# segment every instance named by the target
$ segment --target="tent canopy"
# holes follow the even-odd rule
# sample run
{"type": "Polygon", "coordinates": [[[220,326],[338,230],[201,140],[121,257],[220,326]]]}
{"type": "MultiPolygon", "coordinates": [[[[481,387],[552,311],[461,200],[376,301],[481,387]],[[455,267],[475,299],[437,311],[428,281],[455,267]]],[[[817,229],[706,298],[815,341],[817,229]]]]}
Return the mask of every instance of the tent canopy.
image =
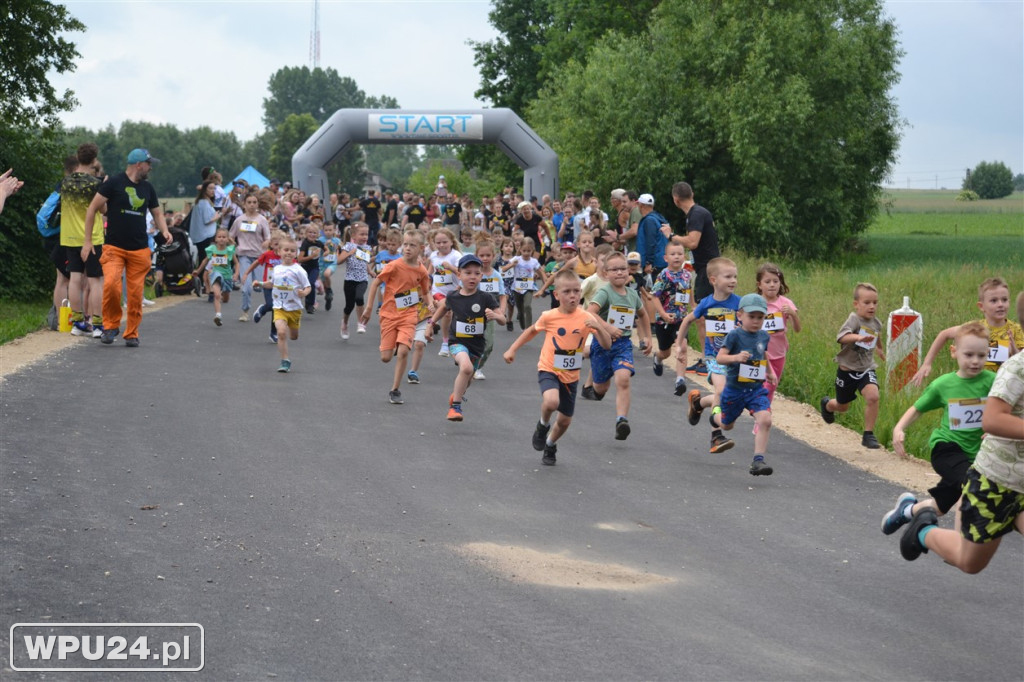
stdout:
{"type": "MultiPolygon", "coordinates": [[[[261,188],[265,188],[269,186],[270,180],[251,165],[249,165],[242,171],[235,176],[234,180],[242,179],[250,186],[256,185],[261,188]]],[[[235,181],[231,183],[224,188],[226,192],[231,192],[235,181]]]]}

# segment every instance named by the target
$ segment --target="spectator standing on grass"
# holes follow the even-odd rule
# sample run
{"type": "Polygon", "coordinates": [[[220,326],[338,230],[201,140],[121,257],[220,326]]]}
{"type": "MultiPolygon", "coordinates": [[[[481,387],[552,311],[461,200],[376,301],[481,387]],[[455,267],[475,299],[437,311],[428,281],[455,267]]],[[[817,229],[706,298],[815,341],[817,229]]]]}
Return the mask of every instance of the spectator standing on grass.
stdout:
{"type": "Polygon", "coordinates": [[[147,180],[155,160],[146,149],[134,149],[127,155],[127,170],[103,181],[87,210],[85,221],[85,238],[80,257],[85,262],[93,251],[92,238],[97,212],[105,212],[107,217],[107,232],[101,262],[103,269],[103,322],[102,343],[111,345],[120,331],[122,274],[127,275],[127,321],[124,335],[126,347],[139,347],[138,330],[142,315],[142,303],[145,278],[151,267],[151,257],[146,228],[146,211],[151,212],[165,243],[169,243],[171,239],[155,189],[147,180]]]}
{"type": "MultiPolygon", "coordinates": [[[[672,189],[673,202],[685,215],[685,233],[682,245],[692,253],[695,274],[694,287],[694,300],[701,301],[714,292],[707,273],[707,265],[713,259],[721,256],[717,232],[711,212],[696,203],[692,187],[687,182],[677,182],[672,189]]],[[[703,360],[698,360],[695,364],[687,367],[687,372],[695,372],[704,376],[708,375],[707,368],[703,360]]],[[[699,346],[703,347],[705,332],[702,326],[697,328],[699,346]]]]}

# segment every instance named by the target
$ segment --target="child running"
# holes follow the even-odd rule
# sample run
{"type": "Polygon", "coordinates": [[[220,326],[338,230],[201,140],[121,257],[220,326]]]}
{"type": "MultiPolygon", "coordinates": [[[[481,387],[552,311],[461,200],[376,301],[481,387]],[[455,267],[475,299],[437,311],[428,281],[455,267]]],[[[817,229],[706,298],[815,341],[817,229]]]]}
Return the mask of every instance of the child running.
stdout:
{"type": "Polygon", "coordinates": [[[432,324],[449,316],[451,320],[449,335],[457,341],[448,348],[459,370],[457,374],[449,401],[448,421],[463,421],[462,400],[465,392],[472,380],[485,347],[484,335],[485,321],[494,319],[500,323],[504,322],[504,315],[495,296],[481,292],[478,287],[482,271],[482,263],[476,255],[468,254],[461,257],[458,264],[459,288],[447,295],[440,303],[430,320],[426,330],[427,341],[433,336],[432,324]]]}
{"type": "Polygon", "coordinates": [[[369,298],[359,320],[361,327],[369,321],[379,285],[383,286],[383,303],[379,311],[380,325],[380,347],[381,361],[387,363],[397,354],[392,388],[389,392],[389,403],[402,405],[403,401],[399,386],[402,377],[405,373],[418,319],[417,314],[420,302],[429,297],[430,280],[425,268],[418,263],[424,240],[421,232],[411,231],[404,235],[402,246],[402,258],[389,262],[371,283],[369,298]]]}
{"type": "Polygon", "coordinates": [[[865,282],[856,284],[854,292],[854,312],[849,315],[837,334],[837,342],[842,346],[835,359],[839,366],[835,382],[836,396],[834,400],[825,395],[820,402],[820,409],[823,420],[830,425],[835,422],[835,412],[847,412],[858,391],[865,399],[863,446],[870,449],[877,449],[881,447],[873,431],[879,411],[879,388],[875,372],[875,354],[884,361],[886,355],[880,345],[881,325],[875,314],[878,304],[878,291],[874,285],[865,282]]]}
{"type": "MultiPolygon", "coordinates": [[[[653,298],[653,306],[657,315],[653,330],[657,339],[658,347],[654,354],[653,371],[656,376],[662,376],[664,372],[664,362],[671,354],[682,321],[686,316],[691,305],[692,287],[692,274],[683,267],[685,259],[685,250],[681,237],[674,236],[665,247],[666,268],[659,272],[651,291],[653,298]]],[[[685,364],[676,360],[675,367],[676,376],[675,385],[675,394],[680,397],[685,389],[685,364]]]]}
{"type": "Polygon", "coordinates": [[[512,294],[515,301],[514,305],[518,310],[518,320],[521,331],[531,327],[533,323],[532,308],[533,292],[537,290],[537,281],[543,282],[543,272],[541,264],[535,257],[535,247],[532,238],[524,237],[521,243],[518,256],[514,257],[502,268],[506,271],[513,270],[512,294]]]}
{"type": "Polygon", "coordinates": [[[737,316],[738,325],[727,334],[715,359],[718,364],[727,366],[726,383],[720,397],[721,411],[710,416],[712,427],[731,431],[736,419],[746,410],[751,411],[757,426],[754,441],[754,457],[748,473],[755,476],[771,475],[774,469],[764,461],[772,422],[768,392],[764,381],[775,381],[774,371],[767,361],[766,355],[769,342],[769,334],[762,329],[767,312],[767,303],[760,294],[747,294],[740,299],[737,316]]]}
{"type": "Polygon", "coordinates": [[[506,299],[506,306],[505,310],[507,323],[506,327],[508,331],[513,331],[514,327],[512,322],[514,301],[512,288],[514,280],[512,270],[505,270],[504,266],[510,262],[516,255],[514,241],[508,237],[502,237],[500,243],[500,256],[493,266],[503,272],[502,277],[506,299]]]}
{"type": "Polygon", "coordinates": [[[521,334],[504,354],[505,361],[510,364],[514,361],[517,351],[540,333],[546,333],[538,362],[538,379],[542,396],[541,415],[532,438],[533,449],[543,451],[542,464],[552,466],[556,464],[557,442],[567,431],[574,413],[575,400],[584,346],[588,334],[592,333],[602,348],[609,349],[613,343],[604,326],[594,315],[580,308],[581,284],[573,270],[563,270],[556,274],[554,282],[559,307],[542,312],[535,324],[521,334]],[[558,412],[553,425],[551,417],[558,412]]]}
{"type": "MultiPolygon", "coordinates": [[[[280,230],[274,230],[271,234],[269,249],[263,252],[259,258],[246,270],[243,280],[258,267],[263,266],[263,271],[258,281],[272,281],[272,274],[275,267],[281,263],[279,251],[281,241],[286,238],[286,234],[280,230]]],[[[263,316],[273,311],[273,289],[263,288],[264,303],[256,307],[252,318],[254,323],[259,323],[263,316]]],[[[270,342],[275,344],[278,342],[276,326],[272,324],[269,338],[270,342]]]]}
{"type": "Polygon", "coordinates": [[[965,573],[974,574],[983,570],[996,552],[1003,536],[1013,530],[1024,533],[1024,353],[1019,353],[1002,364],[986,400],[982,422],[985,435],[973,465],[967,470],[967,481],[963,488],[959,512],[960,519],[959,530],[937,528],[937,514],[928,506],[915,514],[901,537],[900,550],[904,559],[912,561],[930,550],[965,573]]]}
{"type": "Polygon", "coordinates": [[[906,457],[905,445],[906,429],[925,413],[937,409],[944,409],[939,426],[933,430],[929,442],[931,466],[942,479],[929,491],[931,498],[919,501],[913,493],[905,492],[898,498],[896,507],[882,518],[882,532],[889,536],[923,509],[930,508],[943,516],[960,498],[968,470],[981,446],[982,434],[982,417],[995,374],[985,369],[989,348],[989,332],[981,323],[971,322],[960,326],[952,350],[959,369],[934,380],[917,401],[904,414],[893,429],[893,446],[898,455],[906,457]]]}
{"type": "Polygon", "coordinates": [[[297,261],[304,270],[310,283],[314,285],[307,294],[305,300],[305,308],[307,313],[311,315],[315,313],[316,295],[315,285],[319,277],[319,263],[320,255],[323,245],[320,239],[320,223],[312,222],[305,226],[301,226],[297,233],[303,237],[299,247],[297,261]]]}
{"type": "MultiPolygon", "coordinates": [[[[501,272],[494,267],[495,251],[494,243],[486,233],[481,232],[476,238],[476,254],[482,263],[481,270],[481,280],[479,286],[480,291],[497,297],[502,310],[506,309],[506,296],[501,272]]],[[[487,320],[485,327],[485,348],[474,374],[474,380],[482,380],[486,379],[482,369],[493,350],[495,331],[497,324],[496,320],[487,320]]]]}
{"type": "Polygon", "coordinates": [[[348,322],[351,314],[355,309],[357,318],[357,333],[366,333],[365,325],[360,321],[363,316],[364,299],[369,279],[368,266],[371,261],[371,248],[368,244],[369,228],[366,223],[357,221],[350,228],[350,241],[345,244],[339,258],[339,263],[346,263],[344,287],[345,303],[340,330],[341,338],[346,341],[349,337],[349,327],[348,322]]]}
{"type": "Polygon", "coordinates": [[[273,286],[274,323],[278,338],[277,344],[281,359],[281,363],[277,371],[281,373],[290,372],[291,364],[288,347],[289,335],[292,341],[298,339],[304,299],[312,289],[306,270],[295,261],[299,248],[293,239],[287,237],[280,240],[279,244],[281,263],[273,269],[272,280],[254,282],[253,287],[257,290],[266,286],[273,286]]]}
{"type": "Polygon", "coordinates": [[[789,344],[787,333],[787,327],[798,333],[802,329],[796,304],[785,295],[790,292],[781,269],[773,263],[767,262],[759,266],[756,277],[757,290],[766,300],[768,312],[764,320],[764,329],[770,336],[767,354],[768,360],[776,380],[767,382],[769,404],[771,403],[783,373],[789,344]]]}
{"type": "MultiPolygon", "coordinates": [[[[688,395],[688,421],[692,425],[699,423],[702,411],[710,406],[713,416],[721,412],[720,397],[726,383],[726,369],[716,360],[727,334],[735,328],[736,314],[740,299],[734,292],[738,277],[736,264],[730,259],[719,257],[708,262],[707,273],[713,288],[711,294],[700,301],[694,310],[683,319],[676,339],[677,361],[685,363],[687,359],[687,349],[686,342],[688,329],[695,320],[703,318],[705,327],[704,362],[709,369],[708,380],[712,387],[712,393],[702,397],[698,389],[691,390],[688,395]]],[[[723,434],[713,420],[709,453],[718,453],[726,451],[734,446],[734,442],[723,434]]]]}
{"type": "MultiPolygon", "coordinates": [[[[432,283],[431,294],[436,304],[446,298],[448,294],[458,290],[456,275],[458,264],[463,254],[455,249],[456,240],[453,232],[447,228],[440,228],[435,232],[434,241],[435,251],[430,256],[432,283]]],[[[449,330],[451,319],[450,309],[441,321],[442,343],[438,356],[449,357],[449,330]]],[[[432,334],[426,338],[431,338],[432,334]]]]}
{"type": "MultiPolygon", "coordinates": [[[[1007,319],[1010,302],[1009,287],[1005,280],[999,277],[994,277],[985,280],[979,287],[978,307],[983,313],[982,323],[989,332],[989,353],[986,369],[996,372],[1003,363],[1024,348],[1024,331],[1019,324],[1007,319]]],[[[941,347],[957,336],[958,327],[950,327],[939,333],[927,353],[920,368],[911,379],[915,386],[920,386],[931,371],[933,362],[941,347]]]]}
{"type": "Polygon", "coordinates": [[[627,286],[630,278],[625,257],[620,252],[610,253],[604,263],[609,282],[599,290],[588,304],[588,310],[604,323],[612,341],[610,348],[603,348],[596,337],[591,343],[590,360],[594,384],[593,389],[599,401],[608,392],[611,380],[615,378],[616,396],[615,440],[625,440],[631,432],[628,417],[631,401],[630,380],[634,373],[633,348],[631,337],[635,322],[639,323],[641,352],[646,356],[652,352],[650,322],[639,294],[627,286]]]}
{"type": "Polygon", "coordinates": [[[209,269],[209,279],[215,310],[214,323],[218,326],[222,326],[222,318],[221,305],[229,302],[230,293],[233,289],[239,272],[239,265],[234,245],[230,243],[229,229],[221,227],[217,228],[214,238],[214,243],[206,247],[204,259],[193,273],[196,278],[204,270],[209,269]]]}
{"type": "Polygon", "coordinates": [[[324,290],[324,305],[326,312],[331,310],[334,296],[332,285],[332,279],[339,263],[339,257],[342,251],[342,241],[337,235],[337,229],[333,222],[324,226],[324,241],[319,264],[320,276],[324,290]]]}

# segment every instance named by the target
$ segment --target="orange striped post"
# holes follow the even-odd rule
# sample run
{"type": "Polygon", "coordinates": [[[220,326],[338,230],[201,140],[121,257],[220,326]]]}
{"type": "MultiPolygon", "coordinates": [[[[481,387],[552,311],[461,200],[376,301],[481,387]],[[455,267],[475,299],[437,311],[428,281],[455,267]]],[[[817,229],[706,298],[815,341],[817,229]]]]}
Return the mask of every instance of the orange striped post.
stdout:
{"type": "Polygon", "coordinates": [[[886,350],[887,383],[891,389],[898,390],[904,388],[919,368],[923,334],[923,324],[921,314],[911,309],[909,305],[909,297],[905,296],[901,308],[890,313],[888,317],[888,340],[886,350]]]}

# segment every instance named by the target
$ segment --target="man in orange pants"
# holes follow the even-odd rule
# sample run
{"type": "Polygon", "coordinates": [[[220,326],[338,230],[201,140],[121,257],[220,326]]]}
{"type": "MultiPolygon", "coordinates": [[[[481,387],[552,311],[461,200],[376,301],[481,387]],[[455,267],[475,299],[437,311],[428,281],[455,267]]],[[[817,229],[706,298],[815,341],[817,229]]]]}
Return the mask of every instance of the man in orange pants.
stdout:
{"type": "Polygon", "coordinates": [[[104,278],[102,304],[103,322],[102,343],[110,345],[120,332],[122,272],[127,276],[127,321],[124,336],[126,347],[139,347],[138,327],[142,316],[142,301],[145,277],[151,266],[151,254],[148,244],[146,212],[150,212],[166,243],[171,239],[154,187],[147,181],[153,162],[160,162],[143,149],[134,149],[128,154],[126,171],[109,178],[101,184],[87,210],[85,220],[86,239],[82,251],[82,260],[86,260],[93,249],[91,237],[97,212],[107,215],[107,228],[101,262],[104,278]]]}

